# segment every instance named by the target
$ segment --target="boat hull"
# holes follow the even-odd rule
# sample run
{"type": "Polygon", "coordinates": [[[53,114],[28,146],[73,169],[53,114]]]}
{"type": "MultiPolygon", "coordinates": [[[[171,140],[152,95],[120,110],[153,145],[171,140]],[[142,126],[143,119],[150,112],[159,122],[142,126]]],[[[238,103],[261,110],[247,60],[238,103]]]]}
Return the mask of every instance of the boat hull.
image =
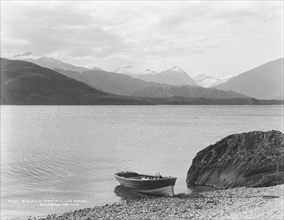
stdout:
{"type": "Polygon", "coordinates": [[[128,178],[115,174],[115,177],[120,184],[133,190],[137,192],[138,192],[155,195],[164,195],[173,196],[174,194],[174,187],[176,180],[176,178],[172,177],[165,177],[158,179],[142,179],[144,180],[138,179],[134,179],[128,178]]]}

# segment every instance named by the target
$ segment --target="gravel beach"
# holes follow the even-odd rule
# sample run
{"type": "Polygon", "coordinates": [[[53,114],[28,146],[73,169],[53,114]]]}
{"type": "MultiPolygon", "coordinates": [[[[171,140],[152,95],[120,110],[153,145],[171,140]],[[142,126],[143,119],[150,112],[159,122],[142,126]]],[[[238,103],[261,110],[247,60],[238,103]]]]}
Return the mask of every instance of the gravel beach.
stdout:
{"type": "Polygon", "coordinates": [[[243,187],[224,190],[219,190],[208,192],[177,195],[173,197],[145,198],[147,199],[134,200],[126,201],[109,205],[102,206],[98,206],[91,208],[83,209],[65,213],[61,215],[49,215],[43,218],[41,217],[34,217],[30,219],[44,220],[57,219],[55,220],[80,219],[84,220],[97,219],[225,219],[284,219],[283,204],[283,193],[284,185],[278,185],[278,186],[258,188],[247,188],[243,187]]]}

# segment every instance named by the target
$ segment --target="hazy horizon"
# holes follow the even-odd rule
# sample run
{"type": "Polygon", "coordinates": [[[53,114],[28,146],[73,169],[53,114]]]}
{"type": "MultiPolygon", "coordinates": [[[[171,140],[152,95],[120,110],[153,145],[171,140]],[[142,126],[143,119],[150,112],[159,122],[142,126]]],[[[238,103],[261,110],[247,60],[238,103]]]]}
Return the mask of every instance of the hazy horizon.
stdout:
{"type": "Polygon", "coordinates": [[[53,57],[72,64],[91,68],[96,66],[108,71],[115,71],[118,67],[133,66],[138,71],[142,72],[149,69],[159,72],[177,65],[192,76],[203,74],[218,77],[225,73],[238,74],[263,64],[283,57],[283,1],[249,2],[240,1],[228,2],[224,1],[216,2],[198,2],[194,1],[186,2],[182,1],[174,2],[130,2],[126,1],[98,2],[65,2],[61,1],[43,2],[15,2],[1,1],[1,57],[8,57],[30,51],[40,56],[53,57]]]}

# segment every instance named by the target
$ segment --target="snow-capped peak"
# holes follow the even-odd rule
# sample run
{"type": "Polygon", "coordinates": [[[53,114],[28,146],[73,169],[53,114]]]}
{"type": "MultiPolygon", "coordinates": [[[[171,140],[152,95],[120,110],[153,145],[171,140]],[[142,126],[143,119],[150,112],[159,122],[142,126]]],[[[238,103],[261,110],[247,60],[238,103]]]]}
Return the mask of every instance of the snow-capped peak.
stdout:
{"type": "Polygon", "coordinates": [[[237,75],[228,72],[224,72],[219,78],[223,80],[228,80],[237,75]]]}
{"type": "Polygon", "coordinates": [[[216,77],[205,75],[206,74],[202,74],[198,75],[192,78],[199,84],[199,85],[203,87],[208,88],[215,85],[219,82],[219,79],[215,78],[216,77]]]}
{"type": "Polygon", "coordinates": [[[203,74],[201,74],[197,76],[193,77],[194,79],[200,86],[205,87],[207,88],[216,86],[222,83],[226,82],[236,75],[231,74],[226,72],[227,73],[223,73],[220,77],[216,77],[210,76],[203,74]]]}
{"type": "Polygon", "coordinates": [[[120,67],[116,69],[118,70],[115,70],[115,72],[120,73],[127,71],[133,68],[133,66],[123,66],[125,67],[120,67]]]}
{"type": "Polygon", "coordinates": [[[95,66],[96,67],[91,68],[93,69],[91,70],[102,71],[104,70],[100,68],[95,66]]]}
{"type": "Polygon", "coordinates": [[[38,58],[38,61],[42,61],[47,63],[51,63],[61,65],[61,64],[66,65],[64,64],[70,65],[70,64],[54,58],[52,57],[50,57],[42,56],[38,58]]]}
{"type": "Polygon", "coordinates": [[[157,73],[157,72],[149,68],[145,69],[139,68],[129,65],[129,66],[120,67],[115,70],[114,72],[118,73],[132,76],[139,75],[158,74],[157,73]]]}
{"type": "Polygon", "coordinates": [[[24,53],[19,56],[30,56],[34,54],[30,51],[28,51],[24,53]]]}
{"type": "Polygon", "coordinates": [[[184,73],[186,72],[179,67],[177,66],[175,66],[165,71],[169,72],[167,71],[180,73],[184,73]]]}
{"type": "Polygon", "coordinates": [[[41,59],[48,62],[58,63],[62,61],[60,61],[51,57],[46,57],[44,56],[39,58],[41,59]]]}
{"type": "Polygon", "coordinates": [[[115,70],[114,72],[118,73],[132,76],[133,75],[139,74],[140,72],[138,69],[130,65],[128,66],[120,67],[115,70]]]}
{"type": "Polygon", "coordinates": [[[30,51],[28,51],[22,54],[12,56],[11,59],[20,60],[36,60],[40,58],[40,56],[34,54],[30,51]]]}
{"type": "Polygon", "coordinates": [[[149,69],[147,69],[142,73],[145,74],[156,74],[157,72],[153,70],[148,68],[149,69]]]}

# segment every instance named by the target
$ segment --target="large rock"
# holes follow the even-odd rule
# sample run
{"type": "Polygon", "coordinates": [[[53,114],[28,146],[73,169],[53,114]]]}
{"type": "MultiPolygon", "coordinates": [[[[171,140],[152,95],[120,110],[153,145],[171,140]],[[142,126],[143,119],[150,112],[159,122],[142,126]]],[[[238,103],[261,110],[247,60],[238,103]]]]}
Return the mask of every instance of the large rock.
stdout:
{"type": "Polygon", "coordinates": [[[269,186],[284,183],[284,167],[283,163],[284,149],[284,135],[279,131],[272,130],[267,132],[255,131],[246,133],[230,135],[213,145],[211,145],[199,152],[193,160],[192,164],[187,174],[186,182],[190,185],[204,185],[213,186],[219,188],[227,188],[243,186],[269,186]]]}

